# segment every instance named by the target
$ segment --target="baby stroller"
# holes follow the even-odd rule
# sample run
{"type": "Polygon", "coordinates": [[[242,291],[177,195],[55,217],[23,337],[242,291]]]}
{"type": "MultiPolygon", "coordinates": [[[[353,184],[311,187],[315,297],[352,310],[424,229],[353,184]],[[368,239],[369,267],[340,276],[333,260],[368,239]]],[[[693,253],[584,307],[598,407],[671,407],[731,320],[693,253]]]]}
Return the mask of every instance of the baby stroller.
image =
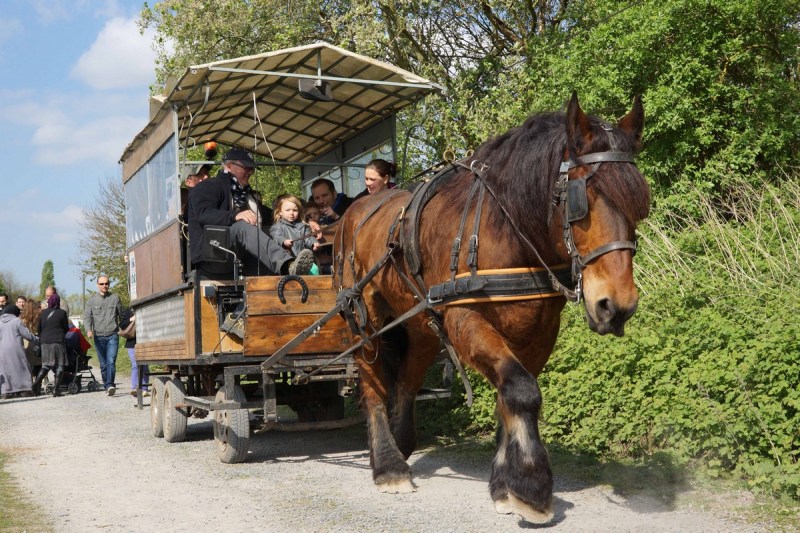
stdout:
{"type": "MultiPolygon", "coordinates": [[[[87,390],[91,392],[101,389],[100,384],[93,374],[92,367],[87,364],[91,357],[87,355],[88,350],[91,346],[82,335],[81,330],[73,326],[66,334],[65,341],[67,356],[67,364],[64,369],[60,389],[65,390],[70,394],[76,394],[82,390],[82,381],[84,377],[88,379],[86,386],[87,390]]],[[[53,393],[53,384],[48,384],[46,388],[47,393],[53,393]]]]}

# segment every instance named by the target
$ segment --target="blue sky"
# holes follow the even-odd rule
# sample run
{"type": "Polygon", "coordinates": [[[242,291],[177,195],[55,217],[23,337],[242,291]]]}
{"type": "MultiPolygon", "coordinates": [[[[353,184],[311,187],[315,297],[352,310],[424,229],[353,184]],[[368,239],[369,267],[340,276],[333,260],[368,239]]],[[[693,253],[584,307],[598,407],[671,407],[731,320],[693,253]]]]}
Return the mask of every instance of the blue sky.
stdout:
{"type": "MultiPolygon", "coordinates": [[[[3,0],[0,16],[0,158],[3,162],[0,195],[0,271],[12,274],[18,283],[39,287],[43,263],[50,258],[54,262],[56,282],[62,294],[80,293],[82,280],[76,261],[82,209],[94,204],[101,195],[99,183],[120,175],[118,160],[128,142],[147,124],[149,86],[155,81],[152,34],[140,35],[136,22],[143,0],[3,0]]],[[[94,286],[87,277],[87,289],[94,286]]]]}

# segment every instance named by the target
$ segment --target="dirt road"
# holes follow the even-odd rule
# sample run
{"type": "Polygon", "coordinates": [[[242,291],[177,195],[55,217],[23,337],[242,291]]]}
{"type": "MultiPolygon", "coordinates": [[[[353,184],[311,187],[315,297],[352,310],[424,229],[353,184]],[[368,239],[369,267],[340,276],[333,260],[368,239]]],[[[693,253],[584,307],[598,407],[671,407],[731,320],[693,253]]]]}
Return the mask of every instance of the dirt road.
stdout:
{"type": "MultiPolygon", "coordinates": [[[[124,386],[114,397],[85,392],[73,396],[7,400],[0,403],[0,447],[12,455],[7,468],[22,489],[50,518],[56,531],[214,531],[457,532],[518,531],[535,527],[513,516],[495,514],[487,489],[491,451],[457,448],[419,450],[410,459],[417,491],[407,495],[378,494],[371,480],[364,428],[300,433],[270,432],[254,437],[246,463],[234,465],[221,464],[216,457],[210,420],[189,420],[188,441],[173,445],[149,435],[149,410],[136,410],[124,386]]],[[[537,529],[552,531],[632,532],[701,531],[740,532],[765,530],[764,524],[750,525],[731,517],[709,502],[723,500],[683,488],[664,498],[671,491],[660,491],[658,499],[644,495],[620,496],[613,487],[585,481],[555,468],[555,523],[537,529]]]]}

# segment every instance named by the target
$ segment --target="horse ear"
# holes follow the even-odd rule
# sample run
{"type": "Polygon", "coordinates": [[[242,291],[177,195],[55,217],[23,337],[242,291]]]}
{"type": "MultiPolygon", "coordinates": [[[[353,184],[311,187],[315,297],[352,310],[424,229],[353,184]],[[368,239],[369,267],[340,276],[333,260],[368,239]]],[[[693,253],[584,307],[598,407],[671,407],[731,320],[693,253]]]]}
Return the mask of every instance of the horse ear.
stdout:
{"type": "Polygon", "coordinates": [[[640,96],[638,94],[634,99],[633,107],[630,112],[619,120],[618,124],[618,128],[634,140],[637,151],[641,146],[642,133],[644,122],[644,111],[640,96]]]}
{"type": "Polygon", "coordinates": [[[591,146],[593,135],[590,122],[588,117],[582,110],[578,101],[577,92],[573,91],[568,107],[566,117],[567,141],[571,157],[576,157],[582,155],[591,146]]]}

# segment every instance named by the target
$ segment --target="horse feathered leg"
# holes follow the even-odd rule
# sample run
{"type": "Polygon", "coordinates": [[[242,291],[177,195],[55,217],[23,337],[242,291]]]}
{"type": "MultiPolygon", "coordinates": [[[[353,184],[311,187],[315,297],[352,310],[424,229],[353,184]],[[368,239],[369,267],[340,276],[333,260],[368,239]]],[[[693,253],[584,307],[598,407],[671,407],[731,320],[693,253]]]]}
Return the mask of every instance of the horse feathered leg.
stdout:
{"type": "Polygon", "coordinates": [[[425,320],[419,317],[410,321],[409,325],[416,333],[412,336],[408,335],[406,328],[396,328],[391,332],[398,332],[393,336],[385,339],[393,350],[402,351],[403,355],[399,358],[393,398],[391,404],[393,408],[391,412],[390,425],[395,441],[404,457],[408,459],[416,448],[417,438],[415,415],[416,398],[421,387],[427,370],[435,359],[439,346],[439,339],[424,325],[425,320]]]}
{"type": "Polygon", "coordinates": [[[403,454],[398,447],[389,425],[389,418],[387,410],[387,402],[391,388],[382,364],[376,360],[374,351],[365,349],[362,357],[358,357],[362,409],[366,412],[370,458],[370,464],[373,474],[373,479],[380,492],[405,493],[415,490],[411,480],[411,471],[403,454]]]}
{"type": "Polygon", "coordinates": [[[448,331],[463,361],[479,371],[494,385],[498,392],[497,409],[500,424],[498,432],[497,451],[493,462],[490,483],[490,493],[495,503],[496,511],[504,514],[513,512],[534,523],[544,523],[552,519],[552,494],[553,480],[548,457],[539,434],[538,421],[542,399],[536,378],[518,361],[503,339],[493,327],[473,313],[464,314],[454,313],[447,318],[448,331]]]}
{"type": "Polygon", "coordinates": [[[514,512],[535,523],[543,523],[552,519],[552,495],[553,479],[547,454],[539,435],[538,422],[542,399],[537,380],[516,361],[509,361],[502,366],[498,390],[498,411],[501,421],[498,449],[493,463],[489,489],[499,513],[514,512]]]}

